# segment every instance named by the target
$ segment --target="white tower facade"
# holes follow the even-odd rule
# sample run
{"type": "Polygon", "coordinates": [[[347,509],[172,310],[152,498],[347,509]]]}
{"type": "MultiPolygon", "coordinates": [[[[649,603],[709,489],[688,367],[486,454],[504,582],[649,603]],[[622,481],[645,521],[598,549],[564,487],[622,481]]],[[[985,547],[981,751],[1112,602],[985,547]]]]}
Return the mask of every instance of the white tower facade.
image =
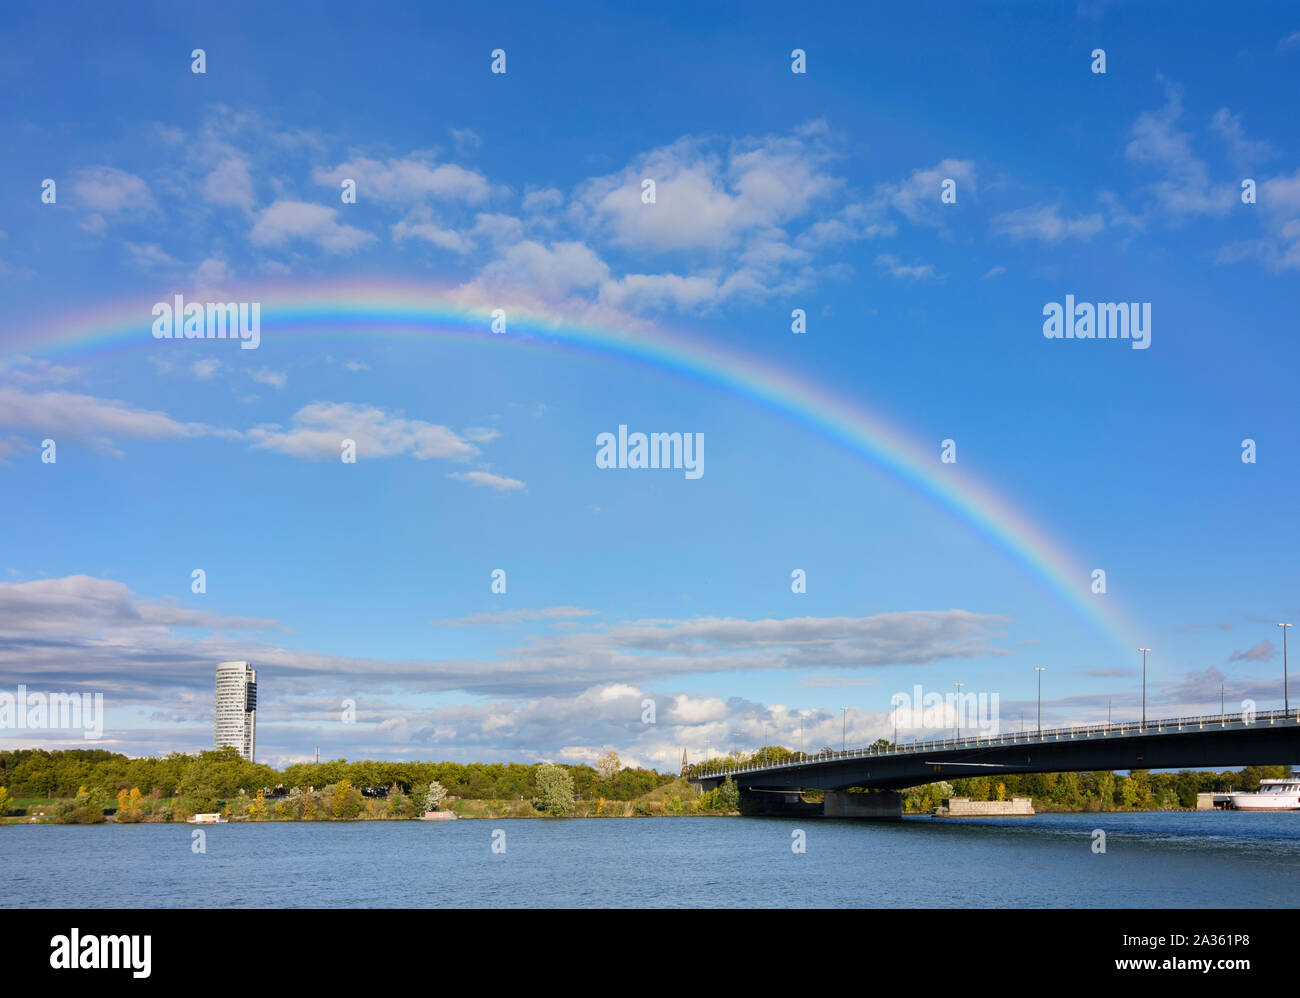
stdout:
{"type": "Polygon", "coordinates": [[[256,705],[257,701],[256,672],[248,662],[222,662],[216,669],[214,749],[233,745],[245,760],[254,762],[256,705]]]}

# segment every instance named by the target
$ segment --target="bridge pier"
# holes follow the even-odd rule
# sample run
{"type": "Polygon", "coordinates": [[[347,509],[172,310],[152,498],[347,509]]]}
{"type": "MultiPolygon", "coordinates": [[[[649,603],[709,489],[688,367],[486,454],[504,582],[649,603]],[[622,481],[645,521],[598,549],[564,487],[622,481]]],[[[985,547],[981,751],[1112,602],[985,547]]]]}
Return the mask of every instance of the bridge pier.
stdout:
{"type": "Polygon", "coordinates": [[[805,802],[798,791],[741,788],[741,815],[788,816],[815,815],[821,814],[821,804],[805,802]]]}
{"type": "Polygon", "coordinates": [[[824,818],[849,818],[895,821],[902,819],[902,799],[899,793],[892,791],[881,791],[862,793],[853,793],[838,791],[826,791],[824,799],[824,818]]]}

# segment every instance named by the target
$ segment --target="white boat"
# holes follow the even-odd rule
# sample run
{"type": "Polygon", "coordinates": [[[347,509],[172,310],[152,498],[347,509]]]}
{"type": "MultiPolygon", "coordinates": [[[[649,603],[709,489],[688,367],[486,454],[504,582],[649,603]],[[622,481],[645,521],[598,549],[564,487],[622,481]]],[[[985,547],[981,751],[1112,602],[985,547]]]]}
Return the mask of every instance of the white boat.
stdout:
{"type": "Polygon", "coordinates": [[[1234,792],[1228,795],[1230,808],[1242,810],[1300,810],[1300,776],[1293,774],[1292,777],[1281,779],[1262,779],[1259,792],[1234,792]]]}
{"type": "Polygon", "coordinates": [[[187,819],[189,823],[203,824],[212,823],[227,823],[228,819],[223,816],[219,813],[198,813],[187,819]]]}

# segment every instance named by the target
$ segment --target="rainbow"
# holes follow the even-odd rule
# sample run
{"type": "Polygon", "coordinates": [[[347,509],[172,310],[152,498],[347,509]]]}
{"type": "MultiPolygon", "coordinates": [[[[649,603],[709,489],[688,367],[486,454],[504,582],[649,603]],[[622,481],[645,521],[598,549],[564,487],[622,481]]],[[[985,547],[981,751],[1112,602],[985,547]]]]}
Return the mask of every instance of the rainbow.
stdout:
{"type": "MultiPolygon", "coordinates": [[[[939,461],[935,446],[922,447],[908,435],[859,403],[840,398],[795,373],[733,350],[724,350],[657,326],[598,323],[542,310],[474,300],[462,290],[442,289],[423,284],[358,280],[350,283],[280,284],[248,286],[222,299],[261,302],[262,341],[289,333],[320,339],[386,336],[457,339],[541,350],[570,349],[652,366],[728,392],[776,412],[841,445],[916,489],[977,531],[1040,580],[1064,604],[1094,625],[1121,650],[1133,647],[1132,631],[1110,598],[1092,594],[1089,571],[1012,503],[969,475],[939,461]],[[507,335],[491,335],[491,312],[499,305],[507,310],[507,335]]],[[[138,300],[69,313],[5,344],[16,352],[45,358],[88,357],[118,349],[147,348],[157,344],[150,333],[152,301],[144,305],[138,300]]]]}

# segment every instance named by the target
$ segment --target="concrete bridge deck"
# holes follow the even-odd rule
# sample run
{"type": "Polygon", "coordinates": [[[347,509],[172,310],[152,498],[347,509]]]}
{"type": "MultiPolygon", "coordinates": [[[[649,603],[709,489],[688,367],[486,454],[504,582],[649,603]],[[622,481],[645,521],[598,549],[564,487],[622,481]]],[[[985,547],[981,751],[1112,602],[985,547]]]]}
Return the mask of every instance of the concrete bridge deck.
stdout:
{"type": "Polygon", "coordinates": [[[912,742],[887,750],[859,749],[817,754],[772,764],[757,763],[696,773],[691,779],[707,791],[730,776],[743,791],[817,789],[832,791],[860,788],[891,790],[962,777],[1008,774],[1102,770],[1163,769],[1279,764],[1300,765],[1300,710],[1260,712],[1254,715],[1226,714],[1074,726],[1036,731],[912,742]]]}

